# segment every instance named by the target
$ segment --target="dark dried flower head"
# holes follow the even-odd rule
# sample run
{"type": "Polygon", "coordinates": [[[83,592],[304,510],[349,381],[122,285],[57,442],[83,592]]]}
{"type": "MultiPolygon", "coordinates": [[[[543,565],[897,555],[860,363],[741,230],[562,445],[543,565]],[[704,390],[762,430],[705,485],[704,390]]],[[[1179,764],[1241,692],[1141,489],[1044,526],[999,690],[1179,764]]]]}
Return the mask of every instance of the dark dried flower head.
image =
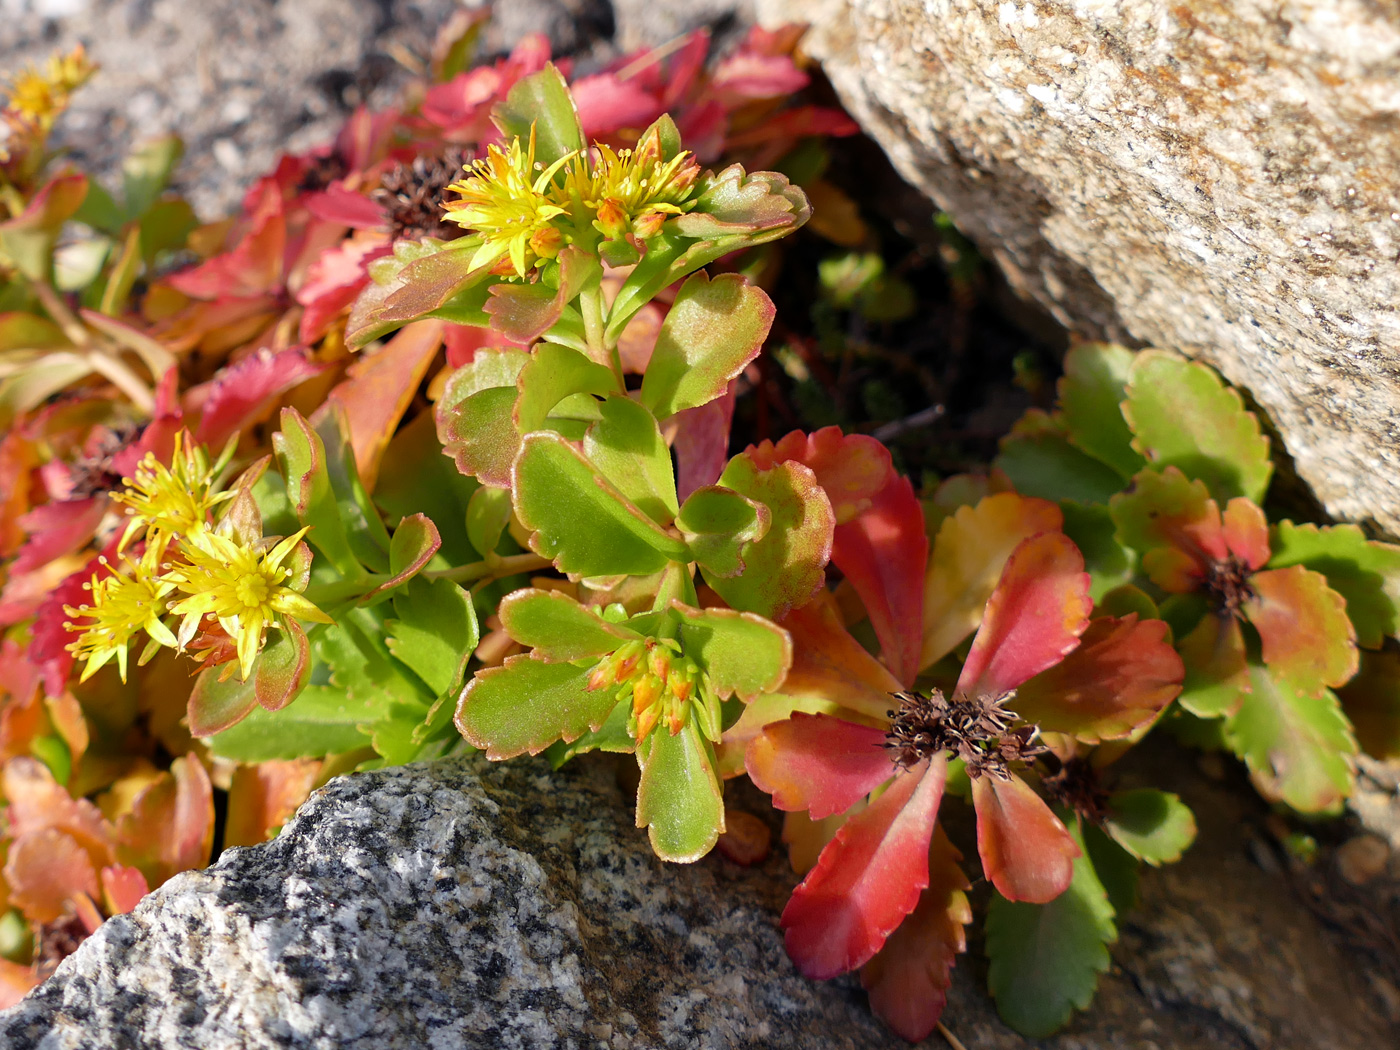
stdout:
{"type": "Polygon", "coordinates": [[[1230,555],[1227,559],[1211,562],[1208,569],[1205,586],[1213,607],[1221,615],[1227,614],[1241,621],[1245,620],[1242,605],[1255,596],[1248,582],[1250,569],[1238,556],[1230,555]]]}
{"type": "Polygon", "coordinates": [[[337,153],[332,152],[310,158],[296,186],[299,193],[316,193],[324,191],[333,183],[345,177],[349,172],[348,164],[337,153]]]}
{"type": "Polygon", "coordinates": [[[382,177],[381,186],[372,193],[372,199],[386,210],[393,239],[417,239],[428,236],[443,240],[455,239],[467,233],[463,226],[443,219],[443,198],[448,187],[461,176],[465,165],[471,158],[470,151],[457,147],[450,147],[440,154],[419,156],[411,164],[399,163],[382,177]]]}
{"type": "Polygon", "coordinates": [[[969,696],[957,694],[949,701],[938,689],[928,694],[911,692],[893,694],[900,702],[899,710],[888,712],[891,723],[884,746],[894,752],[893,761],[907,769],[935,753],[946,752],[963,760],[970,777],[990,775],[1006,779],[1010,763],[1026,760],[1045,751],[1035,742],[1039,731],[1033,725],[1012,728],[1018,717],[1004,705],[1016,694],[1009,692],[994,696],[969,696]]]}
{"type": "Polygon", "coordinates": [[[73,460],[69,468],[70,485],[69,499],[83,499],[119,488],[122,484],[122,475],[113,469],[112,462],[113,458],[140,437],[142,428],[132,425],[126,425],[109,430],[93,445],[73,460]]]}
{"type": "Polygon", "coordinates": [[[1042,786],[1051,801],[1070,809],[1080,816],[1095,823],[1102,823],[1106,816],[1108,800],[1108,794],[1102,787],[1096,770],[1085,759],[1073,758],[1063,763],[1058,772],[1042,779],[1042,786]]]}
{"type": "Polygon", "coordinates": [[[51,976],[61,962],[76,951],[90,931],[77,915],[69,913],[37,928],[34,958],[36,976],[42,981],[51,976]]]}

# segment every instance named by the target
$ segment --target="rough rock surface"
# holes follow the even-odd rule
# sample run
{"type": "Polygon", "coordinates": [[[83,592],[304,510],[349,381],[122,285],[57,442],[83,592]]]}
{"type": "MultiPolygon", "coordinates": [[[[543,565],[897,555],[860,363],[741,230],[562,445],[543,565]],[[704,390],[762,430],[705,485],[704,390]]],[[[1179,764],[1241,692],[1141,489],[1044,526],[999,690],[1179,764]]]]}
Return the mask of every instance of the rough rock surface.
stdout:
{"type": "Polygon", "coordinates": [[[1400,7],[1392,0],[945,0],[759,0],[765,22],[802,18],[817,27],[808,42],[851,111],[886,150],[903,175],[930,195],[1004,269],[1013,285],[1078,332],[1184,349],[1208,360],[1249,391],[1272,416],[1300,473],[1335,516],[1374,522],[1400,536],[1400,105],[1400,7]]]}
{"type": "MultiPolygon", "coordinates": [[[[43,60],[51,52],[83,42],[102,70],[60,125],[59,138],[87,168],[111,173],[131,143],[174,131],[186,139],[187,153],[178,181],[202,215],[212,220],[232,210],[253,178],[271,169],[279,153],[328,142],[351,109],[363,102],[378,106],[392,104],[407,74],[406,66],[427,56],[435,32],[456,6],[482,6],[478,0],[243,0],[0,0],[0,74],[43,60]]],[[[487,52],[503,51],[528,32],[548,34],[557,55],[573,55],[582,67],[600,65],[623,52],[708,25],[723,32],[748,0],[509,0],[499,3],[484,40],[487,52]]]]}
{"type": "MultiPolygon", "coordinates": [[[[792,881],[779,855],[761,869],[741,869],[715,855],[694,866],[665,866],[652,857],[608,761],[582,761],[555,775],[536,760],[494,766],[466,759],[338,779],[312,799],[276,841],[230,852],[206,872],[183,874],[89,939],[42,987],[0,1018],[0,1044],[12,1050],[243,1050],[268,1047],[331,1048],[729,1048],[860,1050],[904,1046],[870,1019],[853,978],[818,985],[800,979],[783,953],[776,917],[792,881]]],[[[1300,909],[1279,876],[1260,870],[1242,850],[1259,813],[1235,783],[1227,791],[1200,779],[1186,795],[1203,818],[1203,842],[1183,864],[1146,880],[1143,907],[1130,916],[1094,1010],[1046,1045],[1066,1050],[1229,1050],[1366,1050],[1387,1044],[1382,973],[1333,941],[1300,909]]],[[[983,1050],[1024,1050],[1031,1045],[1001,1026],[978,983],[976,954],[960,965],[946,1021],[966,1046],[983,1050]]]]}

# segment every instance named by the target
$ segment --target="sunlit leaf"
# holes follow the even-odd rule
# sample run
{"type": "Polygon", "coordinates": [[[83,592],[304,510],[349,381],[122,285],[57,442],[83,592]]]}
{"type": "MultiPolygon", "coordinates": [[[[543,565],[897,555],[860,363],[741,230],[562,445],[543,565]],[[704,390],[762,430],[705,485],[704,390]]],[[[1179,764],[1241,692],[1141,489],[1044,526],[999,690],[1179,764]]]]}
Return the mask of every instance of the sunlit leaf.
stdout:
{"type": "Polygon", "coordinates": [[[598,406],[602,418],[589,426],[582,443],[582,452],[633,504],[653,521],[663,525],[669,524],[679,511],[671,456],[654,416],[642,405],[624,396],[610,396],[598,406]]]}
{"type": "Polygon", "coordinates": [[[1134,433],[1134,447],[1159,469],[1175,465],[1189,477],[1203,480],[1213,496],[1221,503],[1240,495],[1261,503],[1272,473],[1268,439],[1262,433],[1256,416],[1246,410],[1238,393],[1226,386],[1209,367],[1157,349],[1138,352],[1131,369],[1123,412],[1134,433]]]}
{"type": "Polygon", "coordinates": [[[1300,565],[1326,576],[1328,586],[1345,598],[1347,614],[1355,627],[1358,643],[1369,649],[1379,649],[1384,638],[1396,634],[1400,625],[1400,546],[1368,540],[1358,526],[1347,524],[1320,526],[1282,521],[1273,528],[1271,569],[1300,565]]]}
{"type": "Polygon", "coordinates": [[[985,874],[1002,896],[1010,900],[1045,904],[1063,893],[1072,879],[1072,863],[1080,850],[1074,838],[1046,804],[1030,787],[1013,774],[1005,780],[991,774],[972,779],[972,798],[976,810],[978,847],[985,874]]]}
{"type": "Polygon", "coordinates": [[[583,148],[585,144],[572,96],[561,73],[551,62],[542,70],[518,81],[510,90],[504,102],[495,109],[493,117],[507,138],[514,137],[529,140],[533,130],[536,161],[547,166],[567,155],[583,148]]]}
{"type": "Polygon", "coordinates": [[[433,693],[441,695],[460,688],[467,662],[479,641],[479,630],[475,608],[469,594],[454,581],[443,579],[430,580],[419,577],[393,595],[392,604],[396,619],[388,621],[386,643],[390,652],[419,676],[433,693]]]}
{"type": "Polygon", "coordinates": [[[788,633],[780,627],[752,613],[720,608],[695,609],[674,601],[672,606],[680,615],[679,636],[684,652],[703,667],[708,677],[710,687],[721,700],[734,696],[747,703],[761,693],[773,691],[782,683],[792,660],[792,645],[788,633]]]}
{"type": "Polygon", "coordinates": [[[692,555],[708,574],[719,577],[735,576],[744,569],[743,553],[748,544],[762,537],[771,525],[771,515],[767,507],[729,489],[716,486],[704,486],[693,491],[682,506],[675,522],[692,555]]]}
{"type": "Polygon", "coordinates": [[[516,379],[530,358],[524,352],[503,349],[478,351],[472,361],[454,372],[435,408],[437,432],[445,453],[453,458],[461,473],[479,478],[483,483],[500,488],[510,487],[510,470],[519,449],[520,435],[514,420],[514,409],[518,394],[516,379]]]}
{"type": "Polygon", "coordinates": [[[455,721],[459,730],[472,746],[485,750],[489,759],[498,760],[526,753],[537,754],[556,740],[573,741],[587,731],[599,729],[617,702],[616,691],[606,688],[588,690],[589,669],[566,663],[548,663],[523,655],[510,657],[503,665],[478,671],[461,695],[455,721]]]}
{"type": "MultiPolygon", "coordinates": [[[[309,680],[312,665],[310,647],[305,634],[296,620],[288,618],[285,629],[277,631],[266,643],[258,659],[252,676],[256,701],[266,710],[277,711],[292,702],[309,680]]],[[[206,728],[205,735],[227,728],[227,724],[213,728],[206,728]]]]}
{"type": "Polygon", "coordinates": [[[240,762],[255,763],[271,760],[321,756],[352,751],[369,744],[369,736],[358,727],[379,717],[381,709],[376,703],[351,700],[343,689],[313,684],[305,688],[294,703],[276,714],[257,707],[237,725],[205,740],[213,754],[240,762]]]}
{"type": "Polygon", "coordinates": [[[293,409],[287,408],[281,414],[282,429],[272,437],[280,471],[286,482],[287,494],[299,522],[312,527],[308,538],[326,558],[344,575],[354,579],[363,571],[348,538],[327,467],[327,452],[321,437],[303,417],[293,409]]]}
{"type": "Polygon", "coordinates": [[[207,668],[199,674],[188,701],[187,720],[191,734],[201,737],[223,732],[241,721],[258,707],[257,682],[257,665],[246,681],[241,681],[235,673],[222,682],[218,679],[229,669],[225,667],[207,668]]]}
{"type": "Polygon", "coordinates": [[[751,740],[746,751],[745,768],[756,787],[772,796],[773,805],[783,811],[804,810],[816,821],[844,811],[892,777],[898,771],[885,747],[885,731],[825,715],[794,712],[789,718],[772,723],[751,740]]]}
{"type": "Polygon", "coordinates": [[[535,659],[556,663],[602,656],[615,650],[626,641],[640,636],[626,626],[610,623],[566,594],[524,587],[503,598],[497,610],[503,626],[515,641],[533,649],[535,659]]]}
{"type": "Polygon", "coordinates": [[[519,395],[515,408],[515,423],[522,436],[538,430],[544,425],[547,416],[562,400],[576,393],[589,393],[601,396],[617,392],[617,381],[610,369],[591,361],[578,351],[550,343],[541,343],[532,350],[516,381],[519,395]]]}
{"type": "Polygon", "coordinates": [[[527,344],[545,335],[563,314],[566,308],[590,282],[596,288],[602,272],[597,258],[570,245],[561,251],[558,258],[558,287],[552,287],[542,281],[529,284],[498,283],[492,287],[482,310],[491,318],[491,327],[510,341],[527,344]]]}
{"type": "Polygon", "coordinates": [[[1026,496],[1055,500],[1069,499],[1088,504],[1105,503],[1123,487],[1123,478],[1111,467],[1071,444],[1067,437],[1059,433],[1043,432],[1032,434],[1020,433],[1014,430],[1002,440],[994,465],[1008,477],[1018,492],[1026,496]]]}
{"type": "Polygon", "coordinates": [[[285,823],[310,794],[322,764],[314,759],[272,760],[252,765],[239,766],[234,772],[228,792],[228,816],[221,840],[224,848],[255,845],[265,841],[285,823]]]}
{"type": "Polygon", "coordinates": [[[1341,685],[1353,675],[1359,665],[1354,630],[1346,612],[1346,600],[1328,586],[1326,576],[1296,565],[1254,573],[1249,580],[1251,594],[1242,608],[1260,635],[1263,662],[1276,674],[1287,678],[1294,688],[1319,696],[1324,687],[1341,685]]]}
{"type": "Polygon", "coordinates": [[[1143,457],[1131,447],[1132,434],[1121,410],[1135,354],[1121,345],[1104,343],[1084,343],[1070,349],[1064,358],[1064,374],[1057,386],[1061,414],[1068,437],[1073,444],[1101,462],[1109,465],[1124,479],[1129,478],[1145,465],[1143,457]]]}
{"type": "Polygon", "coordinates": [[[836,703],[879,723],[895,705],[890,695],[900,690],[900,682],[847,631],[842,622],[834,600],[826,592],[820,592],[813,601],[791,612],[779,622],[793,638],[793,662],[782,688],[785,693],[798,698],[817,698],[836,703]]]}
{"type": "Polygon", "coordinates": [[[1163,471],[1144,470],[1134,477],[1127,490],[1112,499],[1110,509],[1121,542],[1145,554],[1144,568],[1152,581],[1171,593],[1192,590],[1199,587],[1209,562],[1225,560],[1229,555],[1218,508],[1202,481],[1190,479],[1173,466],[1163,471]],[[1181,556],[1185,561],[1154,562],[1151,557],[1165,548],[1181,556]]]}
{"type": "Polygon", "coordinates": [[[673,735],[660,726],[649,735],[641,749],[641,777],[637,795],[636,827],[647,827],[652,848],[660,859],[681,863],[693,862],[710,851],[725,828],[724,808],[710,745],[693,718],[687,720],[679,733],[673,735]]]}

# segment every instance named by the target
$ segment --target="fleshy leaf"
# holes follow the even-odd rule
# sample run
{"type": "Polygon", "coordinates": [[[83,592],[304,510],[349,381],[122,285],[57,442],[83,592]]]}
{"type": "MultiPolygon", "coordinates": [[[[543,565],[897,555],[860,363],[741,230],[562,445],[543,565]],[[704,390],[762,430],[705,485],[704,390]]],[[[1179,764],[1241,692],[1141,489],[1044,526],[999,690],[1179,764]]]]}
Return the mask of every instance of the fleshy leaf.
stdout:
{"type": "Polygon", "coordinates": [[[483,307],[484,312],[491,317],[491,328],[512,342],[528,344],[544,335],[562,316],[565,308],[573,301],[590,281],[595,285],[602,273],[597,258],[569,245],[560,252],[557,288],[542,282],[527,284],[498,283],[490,288],[490,295],[483,307]]]}
{"type": "Polygon", "coordinates": [[[720,608],[694,609],[673,601],[672,606],[681,616],[679,635],[683,651],[705,669],[710,686],[721,700],[734,696],[747,703],[759,694],[774,690],[781,684],[792,661],[792,644],[788,633],[780,627],[752,613],[720,608]]]}
{"type": "Polygon", "coordinates": [[[641,765],[641,777],[637,794],[636,827],[648,827],[652,849],[663,860],[679,863],[691,863],[709,852],[725,829],[724,807],[711,749],[693,717],[687,720],[679,733],[673,735],[660,726],[646,737],[641,765]]]}
{"type": "Polygon", "coordinates": [[[681,288],[662,325],[643,380],[639,399],[659,420],[709,402],[723,395],[728,385],[761,350],[776,310],[766,293],[739,274],[722,274],[711,280],[703,271],[690,277],[681,288]]]}
{"type": "Polygon", "coordinates": [[[215,817],[212,789],[207,773],[195,754],[191,753],[172,762],[170,773],[161,775],[137,796],[130,811],[117,823],[118,855],[122,863],[138,867],[151,887],[157,887],[181,871],[201,867],[208,863],[212,846],[215,817]]]}
{"type": "Polygon", "coordinates": [[[466,664],[479,641],[479,627],[471,596],[451,579],[412,579],[392,597],[392,605],[397,619],[388,621],[386,643],[390,652],[413,671],[439,696],[460,688],[466,664]]]}
{"type": "Polygon", "coordinates": [[[1242,497],[1236,497],[1227,503],[1221,517],[1223,534],[1227,548],[1251,572],[1263,568],[1271,556],[1268,523],[1263,509],[1251,501],[1242,497]]]}
{"type": "Polygon", "coordinates": [[[1121,345],[1104,343],[1084,343],[1070,349],[1064,359],[1064,374],[1057,386],[1061,415],[1070,441],[1080,449],[1111,467],[1125,480],[1145,466],[1144,458],[1131,446],[1132,435],[1121,409],[1135,354],[1121,345]]]}
{"type": "Polygon", "coordinates": [[[889,788],[865,809],[847,821],[821,855],[816,865],[794,892],[781,917],[788,952],[805,977],[825,980],[864,965],[879,951],[893,931],[917,905],[922,891],[929,885],[929,848],[946,776],[947,761],[940,755],[894,779],[889,788]]]}
{"type": "Polygon", "coordinates": [[[1378,649],[1385,638],[1400,630],[1400,546],[1367,540],[1359,526],[1347,524],[1321,526],[1284,521],[1274,527],[1272,540],[1273,556],[1269,563],[1271,569],[1300,564],[1326,576],[1328,585],[1346,599],[1346,612],[1355,627],[1358,643],[1368,649],[1378,649]]]}
{"type": "Polygon", "coordinates": [[[829,502],[810,469],[796,462],[783,462],[767,470],[760,469],[747,454],[734,456],[719,483],[768,508],[771,523],[765,534],[745,547],[743,572],[732,579],[706,575],[706,581],[733,608],[758,613],[771,619],[780,619],[792,608],[805,604],[822,584],[832,544],[834,517],[829,502]]]}
{"type": "Polygon", "coordinates": [[[590,360],[578,351],[552,343],[542,343],[534,348],[516,380],[519,395],[515,409],[515,424],[522,435],[541,429],[548,415],[562,400],[576,393],[609,394],[617,391],[617,381],[609,369],[590,360]]]}
{"type": "Polygon", "coordinates": [[[326,472],[336,501],[336,510],[356,559],[372,571],[383,572],[389,567],[390,536],[378,510],[371,500],[358,474],[343,407],[336,401],[326,401],[313,415],[311,422],[324,447],[326,472]]]}
{"type": "Polygon", "coordinates": [[[958,680],[956,692],[972,696],[993,696],[1012,690],[1055,663],[1074,648],[1087,627],[1092,606],[1088,574],[1083,571],[1083,559],[1072,542],[1060,532],[1046,532],[1024,541],[1013,551],[988,602],[983,620],[958,680]]]}
{"type": "Polygon", "coordinates": [[[738,575],[744,568],[743,554],[746,546],[764,535],[770,526],[771,516],[768,508],[730,489],[714,486],[705,486],[692,492],[681,508],[675,522],[693,557],[711,575],[723,578],[738,575]]]}
{"type": "Polygon", "coordinates": [[[623,574],[646,575],[662,570],[668,561],[686,561],[688,553],[683,543],[660,529],[605,478],[570,443],[552,432],[538,432],[525,436],[513,470],[516,513],[522,525],[534,533],[530,544],[537,553],[553,560],[560,571],[591,576],[623,574]]]}
{"type": "Polygon", "coordinates": [[[311,670],[311,652],[305,633],[295,619],[288,617],[285,621],[285,628],[274,635],[264,647],[258,659],[253,677],[256,701],[266,710],[277,711],[293,701],[308,682],[311,670]]]}
{"type": "Polygon", "coordinates": [[[1043,904],[1055,899],[1069,886],[1073,873],[1073,861],[1080,851],[1075,840],[1045,802],[1015,774],[1004,780],[989,774],[972,779],[972,797],[977,817],[978,846],[985,874],[1001,895],[1009,900],[1043,904]]]}
{"type": "Polygon", "coordinates": [[[896,478],[890,453],[882,443],[868,435],[844,434],[839,426],[828,426],[809,434],[799,431],[790,432],[776,443],[765,440],[745,451],[759,467],[766,469],[779,462],[795,460],[811,468],[832,506],[838,526],[850,523],[870,508],[875,497],[896,478]]]}
{"type": "Polygon", "coordinates": [[[1209,562],[1225,560],[1229,555],[1219,511],[1203,482],[1188,478],[1173,466],[1163,471],[1144,470],[1135,476],[1125,492],[1113,498],[1110,509],[1120,540],[1128,546],[1145,553],[1144,568],[1151,579],[1165,590],[1175,593],[1194,589],[1199,586],[1209,562]],[[1172,549],[1188,559],[1183,563],[1173,562],[1154,567],[1151,556],[1164,548],[1172,549]]]}
{"type": "Polygon", "coordinates": [[[283,409],[281,417],[282,429],[272,437],[280,471],[286,482],[287,494],[299,522],[310,527],[309,539],[325,557],[346,577],[355,578],[362,574],[361,566],[347,534],[327,465],[327,450],[317,431],[294,409],[283,409]]]}
{"type": "Polygon", "coordinates": [[[1063,517],[1055,504],[1007,492],[986,496],[974,506],[962,506],[942,522],[934,544],[925,581],[924,626],[921,666],[926,667],[945,656],[980,625],[985,606],[1012,551],[1026,538],[1061,526],[1063,517]]]}
{"type": "Polygon", "coordinates": [[[1233,616],[1208,613],[1177,646],[1183,661],[1185,673],[1180,699],[1181,705],[1189,712],[1203,718],[1215,717],[1235,711],[1250,687],[1245,644],[1239,623],[1233,616]]]}
{"type": "Polygon", "coordinates": [[[554,591],[525,588],[510,593],[500,602],[498,613],[505,629],[516,642],[532,648],[536,659],[553,663],[600,657],[613,651],[637,634],[624,626],[609,623],[568,595],[554,591]]]}
{"type": "Polygon", "coordinates": [[[271,760],[321,756],[352,751],[369,744],[369,737],[358,727],[373,720],[377,713],[375,703],[351,700],[343,689],[312,684],[304,689],[295,703],[276,713],[268,712],[257,706],[238,724],[206,740],[213,754],[246,764],[271,760]]]}
{"type": "Polygon", "coordinates": [[[587,731],[599,729],[617,702],[615,689],[588,690],[589,668],[579,668],[567,663],[548,663],[524,655],[509,657],[502,666],[480,670],[462,693],[454,722],[470,744],[484,750],[492,761],[509,758],[525,753],[536,754],[558,739],[573,741],[587,731]]]}
{"type": "Polygon", "coordinates": [[[489,278],[488,267],[472,267],[472,259],[479,242],[478,238],[461,238],[445,246],[425,240],[420,246],[407,247],[407,241],[396,244],[395,253],[405,252],[408,258],[380,259],[378,263],[389,263],[398,270],[384,282],[374,281],[362,291],[352,307],[346,330],[346,343],[353,348],[359,348],[409,322],[436,313],[469,288],[477,288],[489,278]]]}
{"type": "Polygon", "coordinates": [[[256,687],[257,665],[246,681],[240,681],[237,675],[232,675],[225,681],[220,682],[219,677],[227,668],[213,667],[202,670],[188,698],[187,721],[191,735],[203,737],[219,733],[237,724],[259,706],[256,687]]]}
{"type": "Polygon", "coordinates": [[[1092,620],[1082,636],[1079,646],[1058,663],[1030,679],[1017,690],[1015,709],[1024,720],[1037,724],[1042,730],[1068,734],[1089,743],[1128,736],[1157,716],[1180,691],[1184,672],[1182,661],[1170,643],[1168,626],[1160,620],[1140,620],[1132,613],[1124,619],[1105,617],[1092,620]]]}
{"type": "Polygon", "coordinates": [[[1091,577],[1090,592],[1097,602],[1109,591],[1126,583],[1134,576],[1135,560],[1131,552],[1117,539],[1115,526],[1107,506],[1103,504],[1086,505],[1064,500],[1060,505],[1064,518],[1063,530],[1080,550],[1085,560],[1085,566],[1091,577]]]}
{"type": "Polygon", "coordinates": [[[956,956],[966,950],[965,926],[973,920],[966,894],[972,888],[958,863],[963,859],[939,826],[935,830],[930,850],[929,886],[921,895],[917,907],[890,936],[881,950],[862,970],[861,981],[868,993],[872,1011],[907,1041],[916,1042],[932,1034],[945,1006],[956,956]]]}
{"type": "Polygon", "coordinates": [[[810,603],[793,611],[780,622],[793,639],[793,662],[782,688],[783,692],[797,698],[818,698],[840,705],[882,724],[893,705],[890,694],[899,691],[900,683],[885,666],[875,659],[844,627],[833,598],[823,591],[810,603]]]}
{"type": "Polygon", "coordinates": [[[436,428],[444,453],[453,458],[459,471],[496,488],[509,488],[511,468],[520,445],[520,435],[514,420],[518,376],[530,358],[525,353],[515,350],[480,350],[471,361],[454,372],[435,408],[436,428]]]}
{"type": "Polygon", "coordinates": [[[404,517],[394,532],[389,547],[389,579],[364,594],[360,600],[360,604],[368,604],[374,599],[400,587],[424,569],[441,547],[441,538],[436,526],[426,515],[418,513],[404,517]]]}
{"type": "Polygon", "coordinates": [[[1256,573],[1249,580],[1252,595],[1242,607],[1261,637],[1263,662],[1302,691],[1315,696],[1325,687],[1342,685],[1357,671],[1358,659],[1354,630],[1346,612],[1346,600],[1330,588],[1324,575],[1298,565],[1256,573]]]}
{"type": "Polygon", "coordinates": [[[222,369],[206,387],[199,423],[194,435],[195,441],[215,449],[221,448],[230,437],[266,416],[280,396],[306,380],[323,372],[327,366],[313,361],[301,349],[291,349],[276,353],[264,349],[222,369]]]}
{"type": "Polygon", "coordinates": [[[513,512],[509,490],[482,486],[470,495],[466,513],[466,532],[473,549],[483,557],[488,557],[495,553],[513,512]]]}
{"type": "Polygon", "coordinates": [[[679,511],[671,456],[655,419],[644,406],[624,396],[613,396],[603,401],[599,407],[602,418],[590,426],[582,441],[583,453],[634,504],[653,521],[662,525],[668,525],[679,511]]]}
{"type": "Polygon", "coordinates": [[[234,772],[228,792],[228,817],[221,841],[223,847],[256,845],[267,840],[285,823],[306,799],[314,786],[322,764],[313,759],[275,760],[252,765],[239,766],[234,772]]]}
{"type": "Polygon", "coordinates": [[[1176,795],[1154,789],[1137,789],[1115,793],[1110,796],[1104,830],[1125,850],[1138,859],[1154,866],[1177,861],[1196,837],[1196,822],[1192,811],[1176,795]]]}
{"type": "Polygon", "coordinates": [[[1176,465],[1188,476],[1202,480],[1220,504],[1239,495],[1261,503],[1272,473],[1268,439],[1262,433],[1257,418],[1244,407],[1239,393],[1224,385],[1218,375],[1206,366],[1157,349],[1140,351],[1132,365],[1123,412],[1135,436],[1134,447],[1159,469],[1176,465]]]}
{"type": "Polygon", "coordinates": [[[990,961],[988,984],[1002,1019],[1028,1038],[1046,1038],[1067,1022],[1075,1009],[1086,1009],[1094,996],[1099,974],[1108,971],[1111,961],[1107,946],[1117,938],[1115,915],[1104,888],[1086,855],[1073,862],[1073,878],[1065,894],[1046,904],[1021,903],[994,896],[986,918],[986,948],[990,961]]]}
{"type": "Polygon", "coordinates": [[[814,821],[843,812],[898,772],[885,745],[886,732],[826,715],[795,712],[789,718],[766,726],[749,744],[745,756],[745,767],[755,786],[771,796],[775,808],[786,811],[805,810],[814,821]]]}
{"type": "Polygon", "coordinates": [[[1361,747],[1374,758],[1388,760],[1400,757],[1400,653],[1388,650],[1377,653],[1362,652],[1359,673],[1338,692],[1345,714],[1352,724],[1361,747]]]}
{"type": "Polygon", "coordinates": [[[542,70],[518,81],[510,90],[505,100],[493,111],[493,118],[507,138],[517,137],[527,141],[534,132],[536,162],[548,166],[566,155],[584,148],[584,142],[574,101],[562,75],[550,62],[542,70]]]}
{"type": "Polygon", "coordinates": [[[1354,785],[1354,757],[1358,747],[1336,696],[1327,690],[1319,697],[1312,697],[1282,675],[1262,666],[1251,665],[1252,692],[1245,694],[1239,710],[1226,722],[1225,733],[1231,748],[1245,760],[1257,789],[1268,798],[1282,801],[1304,814],[1335,810],[1352,792],[1354,785]]]}
{"type": "Polygon", "coordinates": [[[51,276],[53,248],[64,224],[78,209],[88,193],[89,185],[87,177],[73,172],[54,177],[31,198],[21,213],[0,224],[0,250],[24,276],[31,280],[48,282],[51,276]]]}
{"type": "Polygon", "coordinates": [[[1123,478],[1112,468],[1071,444],[1064,435],[1049,431],[1027,433],[1014,430],[1001,440],[994,466],[1008,477],[1018,492],[1026,496],[1057,500],[1069,499],[1088,504],[1104,503],[1123,487],[1123,478]]]}

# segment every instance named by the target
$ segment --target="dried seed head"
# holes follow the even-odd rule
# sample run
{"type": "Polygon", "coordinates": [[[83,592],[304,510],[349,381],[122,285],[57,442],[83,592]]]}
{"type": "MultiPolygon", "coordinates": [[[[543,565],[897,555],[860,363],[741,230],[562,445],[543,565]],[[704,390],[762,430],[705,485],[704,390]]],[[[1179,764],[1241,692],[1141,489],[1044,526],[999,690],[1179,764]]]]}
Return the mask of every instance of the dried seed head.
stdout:
{"type": "Polygon", "coordinates": [[[1059,771],[1042,780],[1042,785],[1051,801],[1068,808],[1087,820],[1100,824],[1105,819],[1109,795],[1102,787],[1096,770],[1084,759],[1073,758],[1063,763],[1059,771]]]}
{"type": "Polygon", "coordinates": [[[1242,605],[1254,597],[1254,593],[1248,582],[1250,571],[1247,565],[1236,556],[1231,555],[1226,559],[1209,563],[1205,583],[1206,591],[1213,606],[1218,613],[1232,616],[1238,620],[1245,620],[1242,605]]]}
{"type": "Polygon", "coordinates": [[[1026,760],[1045,751],[1035,742],[1039,731],[1033,726],[1012,727],[1018,717],[1004,705],[1015,695],[1014,691],[994,696],[968,696],[956,693],[950,701],[937,689],[928,694],[909,692],[893,694],[900,702],[899,710],[888,712],[891,722],[884,746],[894,752],[893,762],[907,768],[934,754],[946,752],[963,760],[970,778],[989,774],[1006,780],[1010,763],[1026,760]]]}
{"type": "Polygon", "coordinates": [[[305,194],[321,192],[325,190],[333,183],[345,177],[349,172],[348,164],[338,153],[332,152],[327,154],[308,158],[306,167],[298,181],[296,188],[299,193],[305,194]]]}
{"type": "Polygon", "coordinates": [[[444,195],[449,186],[460,177],[471,156],[470,151],[453,145],[440,154],[419,156],[410,164],[401,162],[382,176],[380,188],[373,191],[370,197],[386,211],[392,238],[416,240],[426,236],[449,241],[462,236],[467,232],[458,224],[445,220],[443,216],[444,195]]]}

